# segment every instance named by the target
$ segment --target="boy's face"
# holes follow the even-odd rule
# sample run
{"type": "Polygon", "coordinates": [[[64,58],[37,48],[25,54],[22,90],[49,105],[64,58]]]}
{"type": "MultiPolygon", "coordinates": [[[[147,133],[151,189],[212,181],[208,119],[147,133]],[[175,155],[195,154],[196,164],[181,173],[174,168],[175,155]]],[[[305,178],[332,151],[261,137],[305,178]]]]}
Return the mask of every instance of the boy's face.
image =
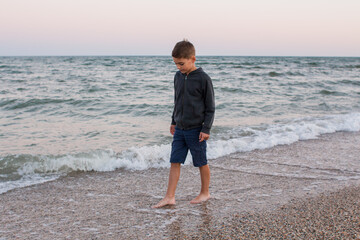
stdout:
{"type": "Polygon", "coordinates": [[[195,70],[196,69],[195,64],[196,59],[195,56],[192,57],[188,59],[186,58],[175,58],[173,57],[174,62],[181,73],[185,74],[189,74],[190,72],[195,70]]]}

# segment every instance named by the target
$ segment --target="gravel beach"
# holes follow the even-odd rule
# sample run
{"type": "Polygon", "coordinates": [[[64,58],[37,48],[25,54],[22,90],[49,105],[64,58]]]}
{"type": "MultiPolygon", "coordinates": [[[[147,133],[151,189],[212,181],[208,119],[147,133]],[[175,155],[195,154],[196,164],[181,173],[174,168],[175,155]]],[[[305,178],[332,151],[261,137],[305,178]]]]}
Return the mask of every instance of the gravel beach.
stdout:
{"type": "Polygon", "coordinates": [[[13,190],[0,195],[0,239],[176,239],[359,239],[360,227],[360,132],[340,132],[324,135],[314,140],[300,141],[290,145],[280,145],[273,148],[235,154],[210,161],[212,177],[211,182],[212,199],[202,204],[192,205],[188,202],[197,194],[200,188],[199,170],[189,165],[183,167],[177,191],[177,205],[155,210],[150,207],[159,201],[165,194],[169,169],[151,169],[144,171],[133,171],[119,170],[111,172],[83,172],[73,173],[51,182],[13,190]]]}
{"type": "Polygon", "coordinates": [[[274,211],[268,211],[261,213],[253,213],[237,214],[227,219],[221,224],[212,225],[208,227],[207,231],[201,234],[195,233],[188,237],[190,239],[360,239],[360,186],[353,186],[334,192],[323,193],[316,197],[292,200],[291,202],[282,206],[278,209],[274,211]]]}

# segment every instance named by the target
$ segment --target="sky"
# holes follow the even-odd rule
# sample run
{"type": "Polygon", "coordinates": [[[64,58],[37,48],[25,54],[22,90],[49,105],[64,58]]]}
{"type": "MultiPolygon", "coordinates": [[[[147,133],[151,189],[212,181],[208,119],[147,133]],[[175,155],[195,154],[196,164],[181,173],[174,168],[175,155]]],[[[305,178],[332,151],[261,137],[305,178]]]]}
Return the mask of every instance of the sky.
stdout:
{"type": "Polygon", "coordinates": [[[179,1],[163,0],[0,0],[0,56],[67,55],[170,55],[175,43],[185,38],[194,43],[198,55],[275,56],[360,56],[360,0],[195,0],[183,0],[179,1]]]}

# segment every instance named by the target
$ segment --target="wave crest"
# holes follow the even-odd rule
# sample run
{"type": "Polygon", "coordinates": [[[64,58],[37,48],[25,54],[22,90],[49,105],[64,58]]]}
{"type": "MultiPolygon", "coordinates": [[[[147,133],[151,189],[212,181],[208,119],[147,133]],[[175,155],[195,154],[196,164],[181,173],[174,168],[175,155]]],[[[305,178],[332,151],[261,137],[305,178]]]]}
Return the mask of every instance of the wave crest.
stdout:
{"type": "MultiPolygon", "coordinates": [[[[124,151],[117,153],[112,150],[100,150],[84,153],[60,155],[56,156],[52,155],[11,155],[0,158],[0,168],[1,178],[11,180],[15,175],[20,176],[20,181],[24,181],[24,179],[32,179],[32,176],[36,176],[36,184],[41,180],[41,176],[47,179],[55,179],[48,176],[57,176],[75,171],[113,171],[120,168],[131,170],[145,170],[151,168],[162,168],[169,167],[169,160],[171,149],[171,144],[160,145],[137,147],[132,147],[124,151]]],[[[321,134],[333,133],[339,131],[360,131],[360,113],[349,113],[351,114],[324,116],[316,118],[310,117],[285,121],[276,124],[237,128],[233,129],[228,133],[224,133],[217,139],[212,140],[208,142],[208,159],[213,159],[237,152],[244,152],[259,149],[271,148],[277,145],[290,144],[300,140],[314,139],[321,134]]],[[[191,163],[191,155],[188,154],[187,164],[191,163]]],[[[5,191],[0,187],[0,193],[5,191]]],[[[26,184],[29,185],[28,181],[25,181],[26,184]]]]}

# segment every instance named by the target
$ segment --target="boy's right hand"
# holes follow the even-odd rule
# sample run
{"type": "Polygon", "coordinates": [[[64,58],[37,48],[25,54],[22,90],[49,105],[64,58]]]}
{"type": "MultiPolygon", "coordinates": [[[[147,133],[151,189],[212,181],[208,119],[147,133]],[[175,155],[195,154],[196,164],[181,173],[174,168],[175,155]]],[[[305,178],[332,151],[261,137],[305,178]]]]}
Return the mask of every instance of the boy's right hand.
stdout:
{"type": "Polygon", "coordinates": [[[170,132],[173,136],[175,132],[175,126],[177,125],[171,125],[170,128],[170,132]]]}

